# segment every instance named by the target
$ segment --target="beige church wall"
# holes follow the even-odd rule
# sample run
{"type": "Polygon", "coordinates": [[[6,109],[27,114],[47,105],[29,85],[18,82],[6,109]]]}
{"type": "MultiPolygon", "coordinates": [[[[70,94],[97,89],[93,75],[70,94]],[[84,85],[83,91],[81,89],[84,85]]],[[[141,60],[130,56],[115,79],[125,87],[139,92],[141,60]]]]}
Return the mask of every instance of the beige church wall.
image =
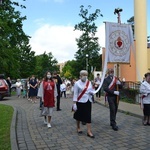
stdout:
{"type": "Polygon", "coordinates": [[[148,56],[147,54],[148,60],[148,70],[150,73],[150,48],[147,48],[147,52],[148,56]]]}

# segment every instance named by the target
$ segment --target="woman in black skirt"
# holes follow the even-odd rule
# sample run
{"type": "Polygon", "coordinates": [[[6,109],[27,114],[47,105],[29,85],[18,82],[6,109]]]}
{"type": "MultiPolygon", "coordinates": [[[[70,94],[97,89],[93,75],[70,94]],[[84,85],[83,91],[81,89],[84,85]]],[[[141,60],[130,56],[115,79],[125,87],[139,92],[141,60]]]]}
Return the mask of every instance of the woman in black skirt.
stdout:
{"type": "Polygon", "coordinates": [[[82,132],[80,128],[80,122],[85,122],[87,125],[87,136],[93,138],[94,138],[94,135],[92,134],[91,127],[91,120],[92,102],[92,96],[94,92],[94,91],[93,87],[91,83],[87,78],[88,74],[86,70],[82,70],[81,72],[80,70],[80,79],[76,82],[75,83],[74,87],[73,104],[73,111],[75,112],[74,115],[74,119],[76,119],[77,123],[77,133],[82,134],[82,132]]]}
{"type": "Polygon", "coordinates": [[[143,125],[150,125],[150,74],[149,72],[145,74],[145,81],[142,82],[140,89],[140,91],[142,95],[141,103],[143,104],[143,110],[144,118],[143,125]]]}

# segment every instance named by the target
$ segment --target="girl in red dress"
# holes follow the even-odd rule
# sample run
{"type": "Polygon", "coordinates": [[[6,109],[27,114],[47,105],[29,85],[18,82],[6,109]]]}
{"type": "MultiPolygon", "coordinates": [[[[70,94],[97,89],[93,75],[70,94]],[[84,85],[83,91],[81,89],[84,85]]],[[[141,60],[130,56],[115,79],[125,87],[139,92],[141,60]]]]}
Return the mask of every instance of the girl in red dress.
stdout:
{"type": "Polygon", "coordinates": [[[53,111],[53,107],[55,107],[55,99],[57,96],[57,89],[56,85],[51,76],[51,73],[49,72],[48,71],[45,75],[43,82],[40,84],[39,93],[38,91],[38,96],[42,97],[42,101],[44,105],[44,109],[42,111],[42,115],[45,117],[44,124],[47,124],[47,127],[50,128],[51,126],[51,124],[50,123],[53,111]],[[46,115],[48,119],[47,121],[46,119],[46,115]]]}

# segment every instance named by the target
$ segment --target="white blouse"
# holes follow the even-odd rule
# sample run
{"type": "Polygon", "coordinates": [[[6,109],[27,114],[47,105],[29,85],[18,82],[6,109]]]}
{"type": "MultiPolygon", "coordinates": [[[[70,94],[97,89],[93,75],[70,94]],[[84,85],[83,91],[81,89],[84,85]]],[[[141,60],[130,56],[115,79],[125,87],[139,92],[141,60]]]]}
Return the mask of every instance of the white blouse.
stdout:
{"type": "MultiPolygon", "coordinates": [[[[88,80],[86,82],[82,82],[81,79],[79,80],[76,82],[75,81],[74,90],[73,101],[77,101],[78,97],[80,94],[84,89],[88,80]]],[[[92,85],[90,81],[89,84],[89,85],[86,91],[83,95],[78,102],[85,103],[89,100],[91,103],[92,101],[92,94],[94,94],[94,91],[96,90],[94,90],[92,85]]]]}
{"type": "Polygon", "coordinates": [[[144,96],[143,100],[143,104],[150,104],[150,84],[146,81],[145,81],[141,84],[140,89],[140,93],[144,96]]]}
{"type": "Polygon", "coordinates": [[[16,82],[16,87],[18,88],[22,88],[22,83],[20,82],[16,82]]]}

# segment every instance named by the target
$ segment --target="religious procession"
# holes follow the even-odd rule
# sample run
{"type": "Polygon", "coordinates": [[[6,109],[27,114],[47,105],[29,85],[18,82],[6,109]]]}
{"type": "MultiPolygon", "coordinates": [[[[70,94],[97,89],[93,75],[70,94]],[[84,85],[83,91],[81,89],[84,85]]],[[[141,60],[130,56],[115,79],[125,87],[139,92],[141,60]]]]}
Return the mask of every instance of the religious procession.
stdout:
{"type": "MultiPolygon", "coordinates": [[[[108,4],[101,3],[103,9],[96,9],[94,13],[89,14],[92,8],[91,4],[86,7],[80,2],[70,3],[70,1],[61,0],[55,1],[41,0],[35,4],[33,1],[28,1],[27,5],[30,10],[28,15],[35,14],[28,19],[35,18],[24,28],[22,22],[28,17],[22,15],[16,8],[26,9],[26,6],[22,5],[20,0],[17,2],[9,0],[0,0],[0,36],[1,40],[0,47],[1,51],[0,56],[0,116],[1,120],[0,125],[0,150],[78,150],[127,150],[131,149],[146,150],[150,149],[149,137],[150,125],[150,51],[150,36],[147,36],[147,0],[134,0],[134,15],[124,23],[125,19],[121,20],[121,13],[124,13],[122,8],[116,7],[113,12],[117,17],[117,22],[114,22],[112,15],[107,15],[100,26],[95,26],[99,22],[98,17],[103,17],[103,13],[106,14],[114,7],[120,3],[127,9],[124,15],[124,19],[128,14],[128,9],[132,6],[131,2],[104,2],[108,4]],[[71,21],[77,21],[73,13],[77,10],[76,4],[80,5],[79,17],[83,20],[77,23],[71,21]],[[23,28],[27,29],[32,36],[27,35],[23,30],[23,28]],[[50,11],[42,16],[46,9],[50,11]],[[57,20],[58,25],[52,24],[57,20]],[[33,17],[38,13],[38,17],[33,17]],[[31,10],[30,6],[34,6],[31,10]],[[36,12],[34,8],[38,8],[36,12]],[[51,18],[44,18],[46,16],[51,18]]],[[[97,7],[102,7],[92,0],[90,3],[97,7]]],[[[81,2],[87,4],[87,1],[81,2]]]]}

